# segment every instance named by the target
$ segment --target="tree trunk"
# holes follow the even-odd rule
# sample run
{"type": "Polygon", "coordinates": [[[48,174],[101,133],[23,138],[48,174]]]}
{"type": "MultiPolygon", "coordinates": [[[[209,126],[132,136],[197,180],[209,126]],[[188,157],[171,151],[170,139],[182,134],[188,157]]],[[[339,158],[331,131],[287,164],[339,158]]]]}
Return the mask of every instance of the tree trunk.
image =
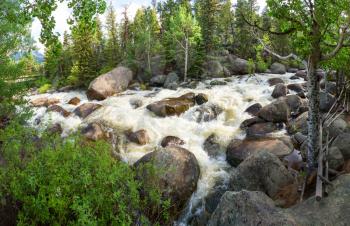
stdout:
{"type": "Polygon", "coordinates": [[[188,50],[189,46],[188,42],[188,38],[186,38],[185,41],[185,62],[184,77],[184,81],[188,80],[187,79],[188,63],[188,50]]]}
{"type": "Polygon", "coordinates": [[[321,57],[319,37],[320,37],[320,33],[318,24],[314,24],[313,29],[313,35],[312,50],[311,55],[309,58],[307,74],[308,74],[308,95],[309,101],[308,124],[308,145],[307,160],[308,172],[310,173],[314,170],[315,162],[315,153],[319,150],[320,138],[319,130],[320,126],[320,114],[319,105],[320,107],[319,98],[320,98],[319,91],[320,88],[319,79],[316,73],[317,68],[321,57]]]}

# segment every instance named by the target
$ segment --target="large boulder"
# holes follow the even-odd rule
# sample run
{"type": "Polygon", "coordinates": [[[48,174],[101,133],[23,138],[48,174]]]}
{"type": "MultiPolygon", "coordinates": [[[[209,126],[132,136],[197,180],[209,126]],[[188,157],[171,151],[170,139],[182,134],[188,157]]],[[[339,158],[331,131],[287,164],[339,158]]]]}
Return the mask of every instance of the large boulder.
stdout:
{"type": "Polygon", "coordinates": [[[300,70],[296,72],[295,76],[296,76],[305,80],[306,82],[307,80],[307,74],[305,70],[300,70]]]}
{"type": "Polygon", "coordinates": [[[50,112],[56,112],[60,114],[65,117],[67,117],[71,115],[71,112],[70,112],[66,110],[62,107],[58,105],[52,105],[48,107],[47,111],[50,112]]]}
{"type": "Polygon", "coordinates": [[[293,83],[295,84],[291,84],[287,85],[287,87],[288,89],[293,91],[297,93],[300,93],[304,91],[304,89],[302,85],[298,83],[293,83]]]}
{"type": "Polygon", "coordinates": [[[261,110],[262,106],[260,103],[255,103],[257,104],[254,104],[248,107],[245,111],[246,112],[253,116],[257,116],[258,112],[261,110]]]}
{"type": "Polygon", "coordinates": [[[191,107],[195,105],[195,94],[193,93],[188,93],[176,98],[169,98],[158,101],[151,104],[147,105],[147,109],[155,114],[160,117],[164,117],[177,115],[178,116],[185,112],[186,111],[191,107]]]}
{"type": "Polygon", "coordinates": [[[133,77],[132,71],[129,69],[125,67],[118,67],[105,74],[101,75],[91,82],[87,91],[87,97],[91,100],[103,100],[112,95],[125,91],[131,81],[133,77]]]}
{"type": "Polygon", "coordinates": [[[279,122],[287,122],[291,114],[290,108],[289,108],[288,104],[283,100],[279,99],[265,106],[259,111],[258,116],[267,121],[272,122],[278,123],[279,122]]]}
{"type": "Polygon", "coordinates": [[[336,98],[332,95],[326,92],[321,91],[320,94],[320,110],[323,112],[328,112],[331,108],[335,102],[336,100],[336,98]]]}
{"type": "MultiPolygon", "coordinates": [[[[137,179],[143,182],[143,188],[152,187],[152,186],[159,190],[162,200],[170,200],[170,207],[168,210],[171,216],[175,218],[178,216],[197,187],[197,183],[200,175],[200,168],[197,160],[193,153],[183,148],[172,146],[167,147],[167,148],[154,151],[145,155],[134,164],[136,171],[137,179]],[[147,167],[150,163],[151,167],[147,167]]],[[[142,194],[147,195],[147,190],[142,189],[142,194]]]]}
{"type": "Polygon", "coordinates": [[[164,88],[171,89],[177,90],[175,89],[177,89],[179,85],[178,84],[180,79],[178,75],[174,72],[169,73],[166,77],[166,78],[164,82],[164,88]]]}
{"type": "Polygon", "coordinates": [[[345,160],[346,160],[350,159],[350,133],[342,133],[335,139],[332,145],[332,146],[336,147],[341,151],[343,155],[345,160]]]}
{"type": "Polygon", "coordinates": [[[246,129],[251,126],[258,123],[262,123],[267,122],[261,118],[257,117],[252,117],[254,118],[247,119],[242,122],[240,126],[241,129],[246,129]]]}
{"type": "Polygon", "coordinates": [[[207,61],[204,66],[205,70],[204,74],[208,77],[212,77],[217,78],[224,77],[228,75],[229,75],[227,68],[222,65],[220,61],[215,59],[210,59],[212,60],[207,61]]]}
{"type": "Polygon", "coordinates": [[[336,170],[337,170],[343,166],[344,162],[344,158],[340,150],[336,147],[330,147],[329,150],[329,154],[327,158],[328,159],[329,167],[330,168],[336,170]]]}
{"type": "Polygon", "coordinates": [[[279,83],[280,84],[276,84],[272,94],[271,96],[274,98],[280,98],[278,97],[286,96],[288,92],[288,91],[287,87],[283,84],[279,83]]]}
{"type": "Polygon", "coordinates": [[[294,134],[295,133],[300,132],[305,135],[309,134],[308,133],[308,127],[307,123],[308,117],[308,112],[304,112],[304,113],[300,115],[295,119],[290,120],[288,124],[287,129],[290,134],[294,134]]]}
{"type": "Polygon", "coordinates": [[[257,123],[252,125],[246,129],[246,131],[247,137],[251,138],[256,137],[262,137],[267,135],[265,134],[271,133],[279,129],[278,125],[276,123],[268,122],[265,122],[261,123],[257,123]]]}
{"type": "Polygon", "coordinates": [[[167,76],[165,75],[157,75],[153,77],[152,77],[150,81],[150,84],[154,86],[160,86],[160,87],[164,85],[165,81],[167,76]]]}
{"type": "Polygon", "coordinates": [[[271,79],[267,79],[269,80],[267,81],[270,86],[274,86],[278,84],[284,84],[285,82],[280,78],[269,78],[271,79]]]}
{"type": "Polygon", "coordinates": [[[235,140],[237,139],[232,140],[228,146],[226,151],[226,155],[227,161],[230,165],[235,166],[239,165],[240,163],[252,154],[265,151],[273,154],[280,158],[282,158],[292,153],[294,148],[292,142],[289,138],[285,137],[277,138],[271,138],[267,137],[265,138],[253,139],[235,140]]]}
{"type": "Polygon", "coordinates": [[[95,103],[86,103],[79,106],[74,110],[74,114],[75,114],[80,117],[84,119],[85,118],[95,111],[101,107],[102,107],[102,105],[95,103]]]}
{"type": "Polygon", "coordinates": [[[260,191],[264,192],[271,197],[275,197],[281,189],[288,185],[293,184],[294,178],[291,173],[284,165],[278,157],[272,153],[264,151],[260,151],[252,154],[241,163],[234,172],[230,180],[230,188],[235,191],[244,190],[260,191]]]}
{"type": "Polygon", "coordinates": [[[272,74],[285,74],[286,72],[286,68],[283,64],[276,62],[272,64],[270,68],[272,74]]]}
{"type": "Polygon", "coordinates": [[[249,63],[247,60],[243,59],[231,55],[228,57],[230,65],[229,68],[231,73],[235,75],[242,75],[249,74],[249,63]]]}
{"type": "Polygon", "coordinates": [[[258,225],[275,225],[273,226],[282,225],[287,225],[294,226],[298,225],[290,218],[282,213],[275,207],[274,203],[267,195],[262,192],[258,191],[247,191],[243,190],[238,192],[234,191],[228,191],[223,195],[219,204],[216,209],[212,215],[210,220],[207,226],[222,226],[245,225],[255,226],[258,225]]]}

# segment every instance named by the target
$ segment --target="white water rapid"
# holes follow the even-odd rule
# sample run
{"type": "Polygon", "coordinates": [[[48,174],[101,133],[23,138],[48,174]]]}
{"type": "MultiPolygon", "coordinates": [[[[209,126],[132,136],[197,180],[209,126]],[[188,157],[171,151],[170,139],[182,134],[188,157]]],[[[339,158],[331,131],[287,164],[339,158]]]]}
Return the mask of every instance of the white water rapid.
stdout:
{"type": "MultiPolygon", "coordinates": [[[[284,75],[258,74],[252,77],[244,76],[239,77],[235,76],[228,78],[232,80],[221,86],[209,86],[210,80],[200,82],[196,89],[180,88],[176,90],[160,89],[158,93],[154,91],[136,91],[128,90],[119,95],[98,102],[102,107],[83,120],[74,115],[66,118],[55,112],[47,112],[45,107],[33,108],[34,114],[29,123],[40,130],[50,123],[60,123],[63,129],[63,136],[75,131],[80,127],[88,123],[98,121],[117,131],[146,129],[150,138],[150,143],[143,147],[129,142],[121,152],[124,159],[131,164],[156,147],[160,145],[161,140],[166,136],[176,136],[185,141],[184,147],[195,155],[200,165],[201,173],[196,192],[192,196],[188,209],[188,214],[182,217],[181,225],[185,225],[189,214],[194,211],[190,209],[198,204],[208,193],[213,186],[216,180],[228,179],[227,166],[225,158],[225,149],[223,148],[221,157],[211,159],[203,148],[203,143],[210,134],[216,134],[222,147],[226,147],[232,138],[244,138],[245,134],[239,127],[241,122],[251,116],[244,112],[246,108],[255,103],[259,103],[264,106],[274,100],[271,96],[274,87],[270,87],[267,81],[270,78],[282,78],[286,84],[293,83],[303,83],[303,79],[293,80],[288,80],[293,74],[288,73],[284,75]],[[147,104],[169,97],[176,97],[189,92],[208,94],[209,102],[205,104],[216,104],[225,110],[215,121],[197,123],[195,110],[197,106],[193,107],[182,115],[163,118],[156,116],[146,109],[147,104]],[[142,106],[136,109],[129,103],[136,100],[142,101],[142,106]]],[[[28,96],[29,100],[41,97],[59,98],[61,107],[71,112],[77,107],[66,103],[72,98],[79,97],[83,103],[88,102],[85,92],[66,92],[28,96]]],[[[225,79],[215,79],[223,81],[225,79]]]]}

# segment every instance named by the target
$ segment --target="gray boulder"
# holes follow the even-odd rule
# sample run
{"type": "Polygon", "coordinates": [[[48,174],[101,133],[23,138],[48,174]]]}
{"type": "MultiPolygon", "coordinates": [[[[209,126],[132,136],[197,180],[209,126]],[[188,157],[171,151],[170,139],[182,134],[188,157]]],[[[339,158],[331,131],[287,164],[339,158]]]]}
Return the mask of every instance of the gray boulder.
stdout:
{"type": "Polygon", "coordinates": [[[332,95],[326,92],[322,91],[320,93],[320,110],[323,112],[328,112],[331,108],[332,107],[336,100],[336,98],[332,95]]]}
{"type": "Polygon", "coordinates": [[[229,58],[230,67],[230,72],[235,75],[242,75],[249,74],[249,64],[247,60],[243,59],[230,55],[229,58]]]}
{"type": "Polygon", "coordinates": [[[112,95],[125,91],[131,81],[133,77],[132,71],[129,69],[125,67],[118,67],[105,74],[101,75],[91,82],[87,91],[87,97],[91,100],[103,100],[112,95]]]}
{"type": "Polygon", "coordinates": [[[248,138],[243,140],[239,140],[235,139],[231,141],[227,148],[226,153],[226,159],[229,164],[233,166],[237,166],[238,165],[249,156],[259,152],[268,152],[273,154],[281,158],[291,154],[294,148],[293,144],[290,138],[288,137],[275,138],[265,137],[266,138],[250,139],[248,138]]]}
{"type": "Polygon", "coordinates": [[[268,82],[270,86],[274,86],[278,84],[284,84],[284,81],[280,78],[271,78],[267,80],[269,81],[268,82]]]}
{"type": "Polygon", "coordinates": [[[204,150],[207,152],[210,157],[216,157],[223,153],[220,145],[218,141],[218,137],[214,134],[212,134],[206,139],[203,145],[204,150]]]}
{"type": "Polygon", "coordinates": [[[286,215],[280,212],[278,208],[275,207],[274,203],[267,195],[262,192],[258,191],[248,191],[244,190],[239,192],[231,191],[227,191],[222,197],[219,204],[209,220],[208,226],[222,226],[245,225],[255,226],[258,225],[268,225],[272,226],[285,225],[295,226],[297,225],[294,220],[290,218],[286,215]]]}
{"type": "Polygon", "coordinates": [[[309,134],[308,133],[308,127],[307,123],[308,117],[308,112],[304,112],[304,113],[300,115],[295,119],[290,120],[287,126],[287,129],[290,134],[298,133],[299,132],[305,135],[309,134]]]}
{"type": "Polygon", "coordinates": [[[258,137],[263,137],[267,135],[265,134],[271,133],[279,129],[276,123],[269,122],[265,122],[263,123],[257,123],[252,125],[246,129],[246,131],[247,137],[251,138],[258,137]]]}
{"type": "MultiPolygon", "coordinates": [[[[163,200],[170,199],[170,207],[168,210],[171,217],[176,218],[181,212],[194,191],[196,190],[200,172],[200,168],[197,160],[193,153],[183,148],[172,146],[163,149],[157,150],[147,154],[144,156],[134,164],[136,171],[136,178],[144,183],[143,189],[154,185],[158,189],[163,200]],[[153,167],[148,167],[144,164],[149,164],[153,167]]],[[[143,190],[143,192],[147,194],[147,190],[143,190]]]]}
{"type": "Polygon", "coordinates": [[[345,160],[346,160],[350,159],[350,133],[342,133],[335,139],[332,145],[333,147],[337,147],[341,152],[343,155],[345,160]]]}
{"type": "Polygon", "coordinates": [[[303,86],[301,84],[295,83],[297,84],[291,84],[287,85],[287,88],[290,90],[294,91],[298,93],[303,92],[304,90],[303,86]]]}
{"type": "Polygon", "coordinates": [[[161,146],[165,148],[165,147],[170,146],[180,146],[185,144],[185,142],[181,139],[175,136],[166,136],[166,138],[165,136],[161,142],[161,146]]]}
{"type": "Polygon", "coordinates": [[[180,80],[178,76],[175,72],[170,72],[172,73],[169,73],[166,77],[164,84],[164,88],[172,89],[176,89],[178,86],[179,80],[180,80]]]}
{"type": "Polygon", "coordinates": [[[344,158],[340,150],[336,147],[330,147],[329,150],[328,160],[329,166],[331,169],[338,170],[339,168],[343,166],[344,162],[344,158]]]}
{"type": "Polygon", "coordinates": [[[258,116],[265,120],[269,122],[273,122],[277,123],[282,122],[287,122],[291,114],[291,111],[286,101],[282,100],[279,99],[265,106],[259,111],[258,116]]]}
{"type": "Polygon", "coordinates": [[[286,96],[288,92],[288,91],[287,87],[283,84],[279,83],[280,84],[276,84],[272,94],[271,96],[274,98],[280,98],[278,97],[286,96]]]}
{"type": "Polygon", "coordinates": [[[157,75],[153,77],[152,77],[150,81],[150,84],[154,86],[163,86],[166,80],[167,76],[165,75],[157,75]]]}
{"type": "Polygon", "coordinates": [[[254,104],[248,107],[245,111],[246,112],[253,116],[257,116],[258,112],[261,110],[262,106],[260,103],[255,103],[257,104],[254,104]]]}
{"type": "Polygon", "coordinates": [[[285,74],[286,72],[286,68],[283,64],[276,62],[272,64],[270,68],[272,74],[285,74]]]}

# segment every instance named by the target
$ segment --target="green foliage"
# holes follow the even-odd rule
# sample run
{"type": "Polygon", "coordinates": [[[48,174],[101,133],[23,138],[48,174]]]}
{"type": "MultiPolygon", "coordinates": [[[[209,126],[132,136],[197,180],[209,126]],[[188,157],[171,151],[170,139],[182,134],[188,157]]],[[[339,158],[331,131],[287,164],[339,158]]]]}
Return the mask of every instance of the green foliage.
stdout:
{"type": "Polygon", "coordinates": [[[107,63],[109,67],[114,67],[119,63],[120,59],[120,47],[118,37],[118,31],[116,19],[116,12],[111,3],[110,5],[107,14],[106,19],[107,39],[106,47],[105,52],[107,59],[107,63]]]}
{"type": "Polygon", "coordinates": [[[250,58],[248,61],[248,71],[249,75],[253,75],[255,72],[255,65],[254,60],[250,58]]]}
{"type": "Polygon", "coordinates": [[[52,88],[52,85],[47,83],[43,85],[38,89],[39,93],[43,94],[44,93],[45,93],[52,88]]]}

